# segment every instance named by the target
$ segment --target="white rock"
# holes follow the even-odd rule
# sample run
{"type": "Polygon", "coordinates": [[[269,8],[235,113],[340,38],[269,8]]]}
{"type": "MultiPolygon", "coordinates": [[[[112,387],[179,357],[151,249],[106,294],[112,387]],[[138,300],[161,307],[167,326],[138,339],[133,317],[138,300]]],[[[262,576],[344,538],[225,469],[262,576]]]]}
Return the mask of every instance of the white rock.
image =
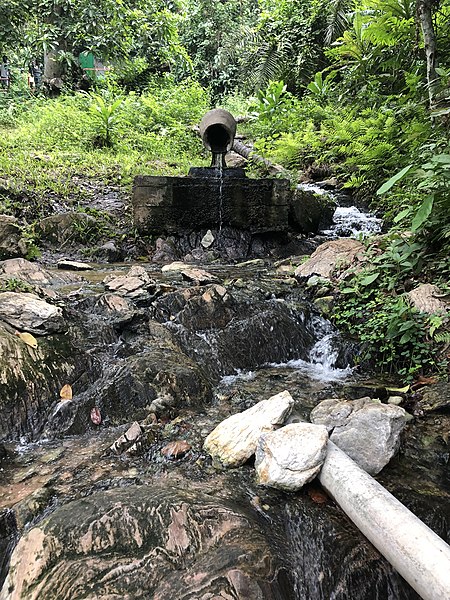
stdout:
{"type": "Polygon", "coordinates": [[[224,466],[235,467],[243,464],[255,453],[258,440],[263,433],[271,431],[285,422],[294,404],[292,397],[288,391],[283,391],[268,399],[260,402],[246,411],[231,416],[219,424],[207,437],[204,444],[205,450],[220,461],[224,466]]]}
{"type": "Polygon", "coordinates": [[[185,263],[180,261],[176,261],[169,264],[165,265],[161,268],[161,271],[164,272],[181,271],[188,268],[190,266],[185,263]]]}
{"type": "Polygon", "coordinates": [[[214,243],[215,239],[211,231],[212,230],[208,230],[204,236],[201,241],[201,245],[205,248],[208,248],[214,243]]]}
{"type": "Polygon", "coordinates": [[[372,475],[378,473],[387,464],[397,451],[400,443],[400,434],[407,421],[407,413],[403,408],[390,404],[383,404],[379,401],[368,398],[364,398],[353,401],[333,400],[325,400],[315,407],[311,413],[310,418],[313,423],[322,424],[332,431],[330,439],[362,468],[372,475]]]}
{"type": "Polygon", "coordinates": [[[356,240],[348,238],[340,238],[342,239],[328,241],[321,245],[315,250],[307,261],[298,266],[295,272],[295,277],[308,278],[314,275],[329,279],[338,271],[348,267],[354,263],[362,259],[364,250],[364,245],[360,242],[356,240]]]}
{"type": "Polygon", "coordinates": [[[258,442],[255,466],[257,473],[257,480],[259,484],[287,491],[295,491],[314,478],[318,473],[325,459],[328,439],[327,429],[321,425],[315,425],[308,423],[293,423],[275,431],[261,435],[258,442]]]}
{"type": "Polygon", "coordinates": [[[40,335],[57,332],[64,330],[65,326],[61,308],[57,307],[42,300],[34,294],[17,292],[4,292],[0,294],[0,319],[6,322],[20,330],[40,335]]]}

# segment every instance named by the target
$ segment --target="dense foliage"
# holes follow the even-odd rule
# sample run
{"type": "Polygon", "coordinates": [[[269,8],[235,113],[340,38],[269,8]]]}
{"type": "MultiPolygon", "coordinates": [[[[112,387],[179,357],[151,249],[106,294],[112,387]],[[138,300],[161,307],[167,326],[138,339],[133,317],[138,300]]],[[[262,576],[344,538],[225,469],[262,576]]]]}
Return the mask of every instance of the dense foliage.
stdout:
{"type": "Polygon", "coordinates": [[[39,199],[42,214],[52,193],[76,199],[81,175],[129,185],[135,173],[185,173],[191,163],[200,163],[201,147],[193,128],[207,108],[219,104],[248,119],[241,128],[259,153],[289,169],[292,179],[336,176],[340,185],[384,214],[391,231],[381,242],[367,241],[371,267],[344,280],[336,298],[334,320],[363,343],[361,360],[377,361],[378,366],[410,378],[427,371],[445,371],[449,347],[448,320],[415,312],[406,301],[406,290],[424,280],[439,285],[443,294],[449,290],[450,206],[450,0],[248,0],[100,0],[95,4],[87,0],[5,0],[0,7],[0,54],[8,56],[12,77],[11,88],[0,96],[0,169],[2,173],[1,212],[17,213],[17,200],[22,194],[39,199]],[[32,56],[45,64],[44,79],[57,76],[65,82],[61,97],[51,99],[27,87],[24,75],[32,56]],[[112,68],[105,79],[86,78],[78,63],[78,53],[89,50],[112,68]]]}

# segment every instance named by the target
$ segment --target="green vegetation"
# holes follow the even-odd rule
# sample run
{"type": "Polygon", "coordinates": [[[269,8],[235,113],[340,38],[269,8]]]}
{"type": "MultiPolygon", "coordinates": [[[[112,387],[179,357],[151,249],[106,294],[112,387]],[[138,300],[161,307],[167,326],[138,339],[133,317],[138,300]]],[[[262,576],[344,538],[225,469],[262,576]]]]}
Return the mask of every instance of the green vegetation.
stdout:
{"type": "MultiPolygon", "coordinates": [[[[0,8],[0,54],[8,54],[12,79],[11,88],[0,95],[0,212],[17,216],[31,235],[34,220],[52,213],[55,198],[89,213],[89,186],[100,183],[129,188],[135,174],[186,174],[190,165],[207,163],[194,127],[207,109],[219,105],[247,118],[239,131],[252,140],[258,153],[289,170],[293,179],[336,177],[340,185],[384,215],[390,232],[380,240],[366,242],[370,267],[344,280],[339,291],[333,318],[339,326],[363,342],[361,359],[409,379],[429,371],[447,372],[449,327],[446,318],[417,313],[407,304],[406,291],[422,282],[434,282],[444,294],[450,287],[450,0],[249,0],[173,0],[86,1],[51,0],[5,0],[0,8]],[[103,79],[82,72],[77,57],[82,52],[91,52],[111,69],[103,79]],[[43,63],[45,87],[38,91],[27,88],[25,74],[31,57],[43,63]],[[56,96],[55,77],[62,80],[62,92],[56,96]]],[[[106,216],[96,220],[104,233],[112,228],[106,216]]],[[[77,232],[88,240],[102,232],[77,232]]]]}

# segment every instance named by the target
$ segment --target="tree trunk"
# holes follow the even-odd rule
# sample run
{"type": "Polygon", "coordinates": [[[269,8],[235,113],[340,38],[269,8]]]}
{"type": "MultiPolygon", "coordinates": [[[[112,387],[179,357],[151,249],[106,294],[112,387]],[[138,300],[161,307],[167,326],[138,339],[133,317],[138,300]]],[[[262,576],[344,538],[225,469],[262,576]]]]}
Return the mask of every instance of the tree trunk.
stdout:
{"type": "Polygon", "coordinates": [[[49,52],[44,55],[44,77],[45,81],[49,81],[53,79],[62,79],[64,72],[64,65],[57,60],[58,54],[58,48],[49,51],[49,52]]]}
{"type": "Polygon", "coordinates": [[[436,38],[432,16],[432,0],[416,0],[416,10],[423,37],[426,59],[426,67],[429,101],[430,108],[433,108],[435,95],[438,85],[438,75],[436,71],[436,38]]]}
{"type": "Polygon", "coordinates": [[[285,169],[281,165],[275,164],[268,160],[257,154],[250,148],[241,142],[235,139],[233,145],[232,149],[238,154],[249,160],[260,164],[265,166],[265,167],[271,175],[277,175],[281,174],[290,180],[290,173],[285,169]]]}

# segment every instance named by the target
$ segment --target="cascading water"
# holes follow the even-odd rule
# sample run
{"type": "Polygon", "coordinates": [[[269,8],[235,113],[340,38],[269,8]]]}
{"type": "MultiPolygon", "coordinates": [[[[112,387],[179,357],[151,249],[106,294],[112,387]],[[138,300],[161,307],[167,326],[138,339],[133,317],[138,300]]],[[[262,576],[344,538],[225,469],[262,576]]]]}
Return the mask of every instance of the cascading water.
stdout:
{"type": "Polygon", "coordinates": [[[300,183],[297,188],[305,191],[322,196],[327,196],[336,204],[336,208],[334,212],[331,225],[324,228],[320,231],[321,234],[330,237],[364,237],[381,232],[382,220],[369,211],[355,206],[352,202],[351,197],[339,192],[336,192],[325,189],[319,184],[313,183],[300,183]]]}

